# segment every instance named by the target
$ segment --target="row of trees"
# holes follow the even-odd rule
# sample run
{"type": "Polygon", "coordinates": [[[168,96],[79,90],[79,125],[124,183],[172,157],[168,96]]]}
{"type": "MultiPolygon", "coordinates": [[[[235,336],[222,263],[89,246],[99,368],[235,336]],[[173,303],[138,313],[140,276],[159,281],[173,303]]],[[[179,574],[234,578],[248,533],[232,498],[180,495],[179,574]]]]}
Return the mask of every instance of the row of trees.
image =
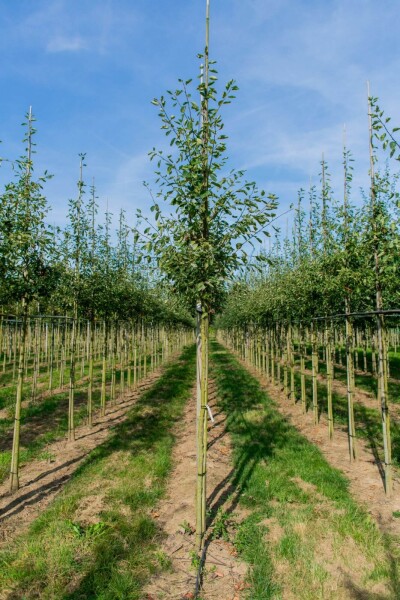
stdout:
{"type": "MultiPolygon", "coordinates": [[[[53,372],[55,356],[57,352],[61,362],[60,368],[61,380],[68,362],[69,394],[68,439],[73,442],[75,435],[74,416],[77,360],[82,354],[80,346],[84,333],[89,363],[88,418],[91,423],[91,389],[93,378],[93,350],[100,335],[102,339],[102,406],[105,407],[105,391],[108,356],[112,357],[112,374],[111,395],[115,394],[115,363],[117,354],[124,356],[128,369],[132,366],[136,375],[137,366],[133,351],[139,352],[137,340],[141,339],[140,352],[144,352],[144,370],[147,364],[146,342],[143,338],[143,331],[150,331],[153,338],[156,326],[158,339],[160,326],[168,324],[167,332],[176,327],[191,327],[193,323],[189,312],[180,307],[179,300],[166,285],[161,283],[153,265],[141,266],[142,255],[137,245],[133,229],[128,226],[123,211],[119,216],[117,232],[112,231],[111,213],[107,212],[103,223],[98,223],[98,207],[94,183],[88,191],[84,181],[85,155],[80,156],[79,173],[76,198],[69,201],[68,221],[65,229],[54,228],[48,222],[50,208],[43,189],[50,176],[46,173],[35,178],[33,157],[35,150],[35,120],[30,109],[24,124],[26,150],[22,157],[12,163],[14,178],[6,184],[0,196],[0,278],[1,336],[3,341],[11,335],[13,342],[13,372],[17,371],[15,414],[10,486],[12,491],[19,488],[18,476],[21,410],[28,363],[27,352],[33,354],[32,398],[35,399],[37,377],[40,370],[40,345],[43,328],[50,332],[52,357],[48,354],[49,373],[53,372]],[[62,322],[62,333],[53,337],[62,322]],[[121,338],[125,345],[121,353],[121,338]]],[[[3,364],[7,358],[3,352],[3,364]]]]}
{"type": "Polygon", "coordinates": [[[352,194],[353,160],[345,142],[343,150],[343,192],[340,199],[332,191],[328,166],[325,160],[321,161],[319,190],[313,184],[308,191],[309,211],[305,210],[306,191],[299,190],[292,233],[283,240],[278,234],[271,249],[265,253],[266,266],[260,273],[238,281],[232,288],[219,323],[219,328],[231,331],[238,328],[243,332],[261,328],[267,332],[267,345],[274,348],[278,357],[293,366],[293,351],[295,345],[300,349],[302,373],[304,369],[304,348],[308,342],[312,348],[314,392],[313,397],[314,411],[317,419],[316,383],[318,335],[324,335],[323,345],[328,349],[328,381],[335,345],[333,341],[344,334],[347,357],[348,397],[348,424],[350,456],[353,461],[356,457],[353,401],[354,383],[354,327],[357,322],[358,340],[369,335],[376,349],[378,359],[377,364],[378,393],[382,419],[386,489],[389,493],[391,489],[391,449],[388,401],[387,322],[387,311],[400,312],[400,293],[398,283],[400,275],[400,197],[397,187],[398,175],[391,173],[390,158],[397,158],[399,146],[395,138],[397,128],[389,129],[389,120],[379,107],[376,98],[369,97],[370,171],[370,193],[361,192],[361,198],[354,199],[352,194]],[[381,169],[377,170],[378,158],[384,158],[381,169]],[[390,156],[384,155],[389,148],[390,156]],[[336,320],[339,314],[342,322],[336,320]]]}
{"type": "Polygon", "coordinates": [[[44,185],[50,176],[47,172],[35,180],[32,156],[34,152],[34,118],[30,110],[25,124],[26,130],[26,153],[13,163],[14,180],[5,185],[0,197],[0,254],[1,258],[0,303],[4,315],[42,314],[59,315],[71,315],[75,311],[79,317],[91,320],[112,318],[122,320],[142,314],[157,320],[160,312],[168,313],[169,319],[188,322],[190,314],[182,309],[178,298],[167,287],[160,284],[158,274],[153,264],[142,264],[143,254],[136,241],[134,228],[128,225],[124,211],[120,212],[116,232],[112,226],[112,215],[107,210],[103,222],[99,223],[96,190],[93,183],[88,190],[83,177],[85,166],[85,155],[80,156],[79,173],[76,198],[70,200],[66,227],[62,229],[49,225],[50,206],[44,194],[44,185]]]}

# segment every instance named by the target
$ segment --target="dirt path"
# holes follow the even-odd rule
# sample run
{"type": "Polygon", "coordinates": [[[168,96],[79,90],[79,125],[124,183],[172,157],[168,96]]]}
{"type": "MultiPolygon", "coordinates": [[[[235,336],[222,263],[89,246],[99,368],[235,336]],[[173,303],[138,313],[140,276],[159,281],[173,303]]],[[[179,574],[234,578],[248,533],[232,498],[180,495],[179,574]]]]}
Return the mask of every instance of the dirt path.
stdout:
{"type": "Polygon", "coordinates": [[[106,416],[95,415],[93,427],[83,426],[76,429],[76,442],[68,443],[65,439],[56,441],[47,446],[46,450],[51,458],[50,460],[33,460],[20,469],[20,489],[11,496],[8,490],[10,484],[7,480],[0,485],[0,547],[6,545],[14,536],[23,532],[31,523],[49,504],[70,478],[90,451],[107,439],[112,428],[125,420],[128,411],[137,400],[141,393],[150,387],[161,374],[164,367],[160,367],[139,383],[137,390],[130,391],[124,396],[120,398],[117,404],[108,408],[106,416]]]}
{"type": "MultiPolygon", "coordinates": [[[[174,466],[167,492],[166,499],[162,501],[153,516],[157,518],[161,529],[167,535],[161,548],[172,568],[163,574],[157,574],[146,588],[144,598],[148,600],[178,600],[194,598],[196,583],[196,567],[192,558],[196,555],[194,536],[195,495],[196,477],[196,437],[195,433],[196,409],[194,394],[187,406],[177,434],[177,440],[174,451],[174,466]]],[[[229,542],[222,539],[212,539],[212,529],[218,511],[222,511],[237,523],[244,516],[238,514],[233,487],[230,482],[233,471],[230,458],[231,452],[229,435],[225,432],[224,415],[217,411],[215,386],[211,382],[209,393],[209,403],[215,419],[214,425],[209,424],[209,430],[207,483],[210,520],[208,526],[201,592],[201,598],[205,600],[238,600],[240,591],[245,588],[244,578],[247,570],[246,565],[238,560],[234,546],[229,542]]]]}
{"type": "Polygon", "coordinates": [[[260,382],[271,398],[275,401],[280,412],[310,441],[319,447],[330,464],[344,473],[350,481],[350,489],[353,496],[375,520],[382,531],[396,535],[400,535],[400,519],[393,517],[393,511],[400,511],[400,479],[396,472],[393,484],[393,493],[391,498],[386,498],[383,485],[382,472],[382,466],[375,458],[373,452],[362,439],[357,439],[358,461],[350,463],[349,456],[347,431],[336,425],[332,443],[328,438],[328,426],[326,416],[322,415],[318,425],[314,426],[312,410],[304,416],[300,402],[294,405],[277,386],[273,386],[259,372],[240,361],[260,382]]]}

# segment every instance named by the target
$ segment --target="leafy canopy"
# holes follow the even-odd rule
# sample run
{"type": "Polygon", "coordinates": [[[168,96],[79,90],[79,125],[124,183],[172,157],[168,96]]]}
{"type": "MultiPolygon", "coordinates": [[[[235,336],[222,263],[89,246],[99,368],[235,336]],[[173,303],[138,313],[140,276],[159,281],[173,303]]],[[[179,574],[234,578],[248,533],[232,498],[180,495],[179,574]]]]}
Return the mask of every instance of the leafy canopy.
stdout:
{"type": "Polygon", "coordinates": [[[233,81],[229,81],[222,92],[218,95],[216,71],[212,67],[210,80],[207,85],[201,80],[195,88],[191,80],[179,80],[179,89],[167,92],[167,96],[152,101],[158,107],[163,129],[173,149],[171,153],[153,149],[149,157],[157,163],[156,180],[160,190],[155,196],[151,195],[155,226],[139,212],[139,216],[149,224],[143,231],[145,239],[144,246],[149,257],[154,256],[166,277],[192,306],[198,301],[209,308],[217,308],[223,295],[225,284],[248,260],[246,244],[261,240],[259,236],[265,229],[274,214],[277,203],[276,197],[259,190],[254,182],[244,181],[244,171],[228,170],[227,139],[221,114],[223,107],[231,103],[238,88],[233,81]],[[171,209],[169,215],[163,212],[161,202],[168,203],[171,209]]]}

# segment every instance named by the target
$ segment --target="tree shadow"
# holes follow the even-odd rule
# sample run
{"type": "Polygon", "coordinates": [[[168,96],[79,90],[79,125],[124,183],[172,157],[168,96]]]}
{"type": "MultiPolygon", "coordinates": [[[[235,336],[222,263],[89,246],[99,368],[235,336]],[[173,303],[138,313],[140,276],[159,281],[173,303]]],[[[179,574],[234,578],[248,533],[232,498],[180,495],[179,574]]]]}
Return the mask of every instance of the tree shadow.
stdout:
{"type": "MultiPolygon", "coordinates": [[[[181,360],[168,367],[162,377],[140,396],[132,408],[126,421],[116,426],[112,436],[89,454],[83,464],[79,466],[72,478],[82,475],[86,469],[103,460],[115,452],[126,451],[135,456],[145,455],[153,451],[161,444],[168,442],[172,445],[173,437],[172,428],[181,419],[176,407],[176,402],[183,403],[190,393],[193,385],[195,347],[189,347],[184,350],[181,360]]],[[[118,566],[129,558],[129,564],[133,569],[137,568],[130,580],[132,597],[140,597],[140,590],[147,577],[150,566],[146,548],[151,548],[158,533],[156,524],[147,514],[150,506],[143,502],[143,497],[139,496],[135,498],[127,498],[133,511],[131,515],[102,512],[102,519],[110,522],[110,528],[100,539],[93,542],[93,557],[87,570],[72,591],[65,591],[64,600],[77,600],[83,598],[96,598],[107,592],[111,585],[116,585],[115,578],[118,572],[118,566]],[[135,552],[139,547],[141,552],[135,552]]],[[[163,478],[169,473],[170,463],[163,466],[163,478]]],[[[119,597],[127,597],[121,591],[119,597]]]]}
{"type": "MultiPolygon", "coordinates": [[[[209,505],[208,532],[206,537],[204,563],[206,559],[208,544],[212,538],[212,527],[219,510],[223,505],[225,514],[233,514],[239,502],[244,501],[244,506],[258,508],[261,496],[253,499],[247,492],[253,493],[251,481],[255,471],[260,463],[268,465],[278,459],[279,464],[286,451],[302,453],[302,447],[311,446],[299,433],[293,434],[293,426],[273,408],[273,402],[265,403],[265,395],[260,388],[259,383],[252,378],[241,368],[234,369],[232,355],[220,352],[212,356],[215,367],[214,379],[216,380],[220,399],[218,405],[227,416],[226,429],[232,439],[234,467],[208,498],[209,505]],[[259,410],[264,398],[264,406],[259,410]]],[[[301,470],[292,474],[321,485],[325,495],[335,500],[348,492],[348,481],[342,477],[338,478],[336,471],[322,475],[316,462],[314,471],[306,468],[304,475],[301,470]]],[[[376,420],[371,412],[361,406],[356,418],[362,420],[366,429],[366,434],[371,442],[376,438],[376,420]]],[[[349,578],[347,584],[350,598],[372,600],[387,600],[388,596],[370,593],[360,588],[349,578]]],[[[398,594],[399,586],[397,566],[389,547],[387,553],[392,571],[390,578],[393,591],[398,594]]],[[[333,401],[337,412],[347,420],[347,408],[345,400],[334,394],[333,401]]],[[[320,411],[327,408],[327,388],[319,385],[320,411]]],[[[310,405],[311,386],[307,383],[307,405],[310,405]]],[[[268,503],[268,491],[264,490],[259,492],[265,497],[265,507],[268,503]]],[[[279,492],[280,501],[284,502],[284,492],[279,492]]]]}

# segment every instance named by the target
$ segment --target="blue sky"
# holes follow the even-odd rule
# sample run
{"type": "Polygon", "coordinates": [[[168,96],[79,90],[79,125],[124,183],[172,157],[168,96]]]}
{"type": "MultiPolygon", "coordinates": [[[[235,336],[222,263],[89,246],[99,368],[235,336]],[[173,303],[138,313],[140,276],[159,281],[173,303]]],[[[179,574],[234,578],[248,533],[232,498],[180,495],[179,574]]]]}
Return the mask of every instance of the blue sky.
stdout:
{"type": "MultiPolygon", "coordinates": [[[[30,104],[37,118],[37,173],[46,168],[55,176],[46,188],[54,223],[64,224],[68,198],[75,196],[79,152],[87,152],[86,181],[95,178],[101,206],[108,204],[114,215],[122,207],[133,221],[136,208],[145,208],[149,198],[141,182],[151,180],[153,168],[146,153],[165,144],[152,98],[174,87],[179,77],[186,79],[198,73],[197,53],[203,50],[205,0],[1,0],[0,5],[0,156],[14,158],[22,152],[23,129],[19,126],[30,104]]],[[[225,110],[225,119],[232,165],[247,169],[249,179],[279,196],[282,210],[295,200],[297,188],[307,186],[311,175],[317,184],[322,151],[331,167],[332,180],[340,195],[342,177],[340,167],[343,122],[347,125],[349,146],[355,159],[355,186],[367,185],[368,151],[366,80],[370,79],[372,90],[396,123],[400,122],[399,42],[400,10],[399,0],[211,0],[211,56],[218,61],[221,82],[234,77],[240,88],[236,102],[225,110]]],[[[3,164],[0,170],[1,185],[9,174],[3,164]]]]}

